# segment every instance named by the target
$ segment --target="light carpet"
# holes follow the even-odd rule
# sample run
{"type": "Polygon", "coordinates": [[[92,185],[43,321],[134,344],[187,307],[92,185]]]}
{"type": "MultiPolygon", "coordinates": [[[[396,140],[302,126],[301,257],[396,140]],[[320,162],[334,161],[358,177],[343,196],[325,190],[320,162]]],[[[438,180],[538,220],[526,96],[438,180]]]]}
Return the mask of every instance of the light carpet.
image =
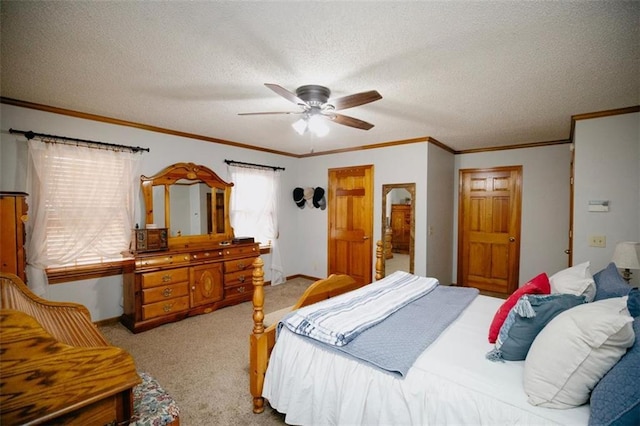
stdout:
{"type": "MultiPolygon", "coordinates": [[[[162,387],[172,395],[180,409],[181,426],[220,425],[284,425],[283,416],[265,404],[265,411],[259,415],[252,412],[252,400],[249,390],[249,336],[253,326],[251,301],[217,310],[209,314],[199,315],[177,322],[161,326],[145,332],[134,334],[120,324],[101,326],[100,330],[113,345],[126,349],[133,356],[138,370],[147,372],[156,378],[162,387]]],[[[304,291],[313,281],[302,278],[295,278],[281,285],[265,287],[265,314],[294,304],[304,291]]]]}

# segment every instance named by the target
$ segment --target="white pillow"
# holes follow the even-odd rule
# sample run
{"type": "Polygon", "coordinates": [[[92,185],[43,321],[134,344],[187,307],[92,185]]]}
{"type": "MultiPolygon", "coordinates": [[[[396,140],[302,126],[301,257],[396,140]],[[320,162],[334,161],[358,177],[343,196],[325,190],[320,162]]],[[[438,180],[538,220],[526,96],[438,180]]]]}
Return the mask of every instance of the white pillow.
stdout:
{"type": "Polygon", "coordinates": [[[556,273],[549,278],[552,294],[557,293],[573,294],[580,296],[585,296],[586,302],[593,302],[596,292],[595,282],[589,268],[590,262],[588,261],[560,271],[556,273]]]}
{"type": "Polygon", "coordinates": [[[618,361],[634,343],[635,337],[632,324],[633,320],[627,309],[627,296],[582,304],[562,312],[547,324],[535,339],[526,357],[524,369],[524,389],[528,396],[528,403],[539,406],[566,409],[584,404],[589,400],[590,392],[598,382],[618,361]]]}

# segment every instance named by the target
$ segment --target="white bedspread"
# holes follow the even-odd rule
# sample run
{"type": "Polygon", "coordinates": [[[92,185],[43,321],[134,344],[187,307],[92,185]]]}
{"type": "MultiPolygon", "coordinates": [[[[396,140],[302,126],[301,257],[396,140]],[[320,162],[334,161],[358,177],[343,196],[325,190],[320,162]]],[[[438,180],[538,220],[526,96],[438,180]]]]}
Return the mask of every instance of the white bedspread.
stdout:
{"type": "Polygon", "coordinates": [[[282,330],[271,356],[262,394],[274,409],[286,414],[285,421],[289,424],[312,425],[565,425],[587,425],[590,407],[584,406],[568,410],[557,410],[531,406],[522,387],[523,362],[493,363],[485,359],[485,355],[493,346],[487,342],[487,331],[493,315],[503,300],[479,295],[467,309],[417,360],[403,380],[310,343],[286,329],[282,330]]]}

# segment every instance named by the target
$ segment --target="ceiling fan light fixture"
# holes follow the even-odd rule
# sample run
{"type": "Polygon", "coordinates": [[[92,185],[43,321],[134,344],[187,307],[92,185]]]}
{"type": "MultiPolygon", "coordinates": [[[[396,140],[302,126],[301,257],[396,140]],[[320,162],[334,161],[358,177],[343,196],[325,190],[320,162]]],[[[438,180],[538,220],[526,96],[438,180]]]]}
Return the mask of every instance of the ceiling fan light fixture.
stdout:
{"type": "Polygon", "coordinates": [[[367,104],[383,98],[376,90],[344,96],[334,99],[329,103],[331,92],[329,88],[317,85],[307,85],[298,87],[294,93],[276,84],[264,83],[267,87],[279,95],[302,108],[300,112],[269,112],[239,113],[239,115],[289,114],[303,114],[302,118],[292,125],[298,134],[302,135],[308,131],[319,137],[326,136],[330,130],[323,119],[331,120],[338,124],[367,131],[375,126],[373,124],[348,116],[335,113],[335,111],[367,104]]]}
{"type": "Polygon", "coordinates": [[[318,137],[323,137],[328,134],[330,129],[327,125],[323,116],[319,114],[307,114],[292,124],[292,126],[296,132],[300,135],[304,134],[308,131],[318,137]]]}
{"type": "Polygon", "coordinates": [[[306,119],[304,118],[300,118],[300,119],[293,123],[292,126],[296,132],[300,135],[302,135],[306,132],[308,128],[308,124],[306,119]]]}
{"type": "Polygon", "coordinates": [[[323,116],[319,114],[315,114],[310,117],[308,121],[308,129],[318,137],[322,137],[326,136],[329,132],[329,128],[327,125],[323,116]]]}

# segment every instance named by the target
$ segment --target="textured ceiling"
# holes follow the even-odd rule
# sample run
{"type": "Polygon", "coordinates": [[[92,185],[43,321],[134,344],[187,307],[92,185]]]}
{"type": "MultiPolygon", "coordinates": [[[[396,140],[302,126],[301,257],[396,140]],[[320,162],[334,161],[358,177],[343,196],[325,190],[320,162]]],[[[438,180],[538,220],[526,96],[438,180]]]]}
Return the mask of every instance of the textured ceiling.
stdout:
{"type": "Polygon", "coordinates": [[[295,154],[304,154],[429,136],[458,151],[472,149],[568,139],[572,115],[640,105],[640,2],[340,2],[246,2],[120,1],[28,2],[0,1],[1,17],[1,96],[10,98],[160,127],[295,154]],[[292,91],[304,84],[328,85],[334,97],[376,89],[384,99],[347,110],[345,114],[376,124],[367,132],[331,123],[329,136],[315,139],[308,135],[299,136],[290,126],[298,117],[290,115],[239,116],[238,112],[295,111],[299,108],[265,87],[263,83],[276,83],[292,91]]]}

